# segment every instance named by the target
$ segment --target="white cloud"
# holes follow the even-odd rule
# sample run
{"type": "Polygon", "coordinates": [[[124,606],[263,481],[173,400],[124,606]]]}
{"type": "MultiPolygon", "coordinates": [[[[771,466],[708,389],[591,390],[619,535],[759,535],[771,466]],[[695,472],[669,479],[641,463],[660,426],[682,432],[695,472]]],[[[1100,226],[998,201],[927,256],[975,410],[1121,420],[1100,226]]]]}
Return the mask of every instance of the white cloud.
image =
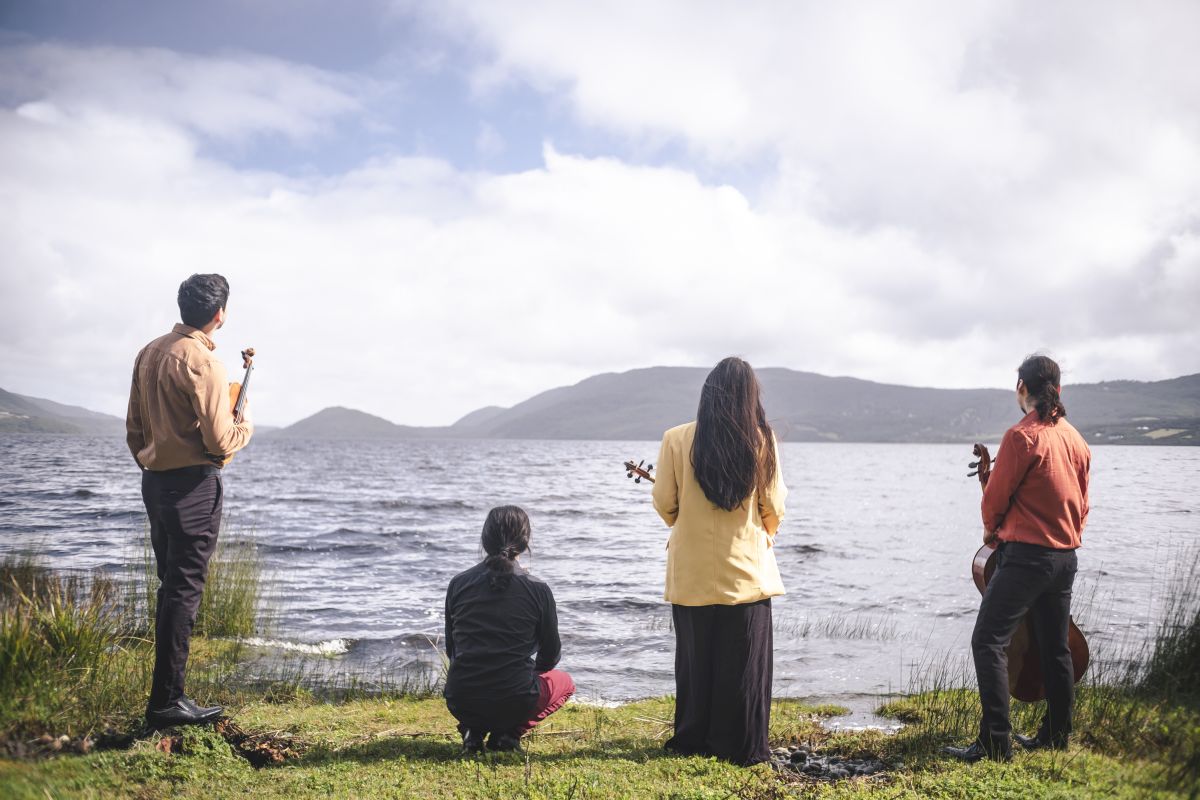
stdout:
{"type": "Polygon", "coordinates": [[[218,339],[232,367],[239,346],[258,348],[257,419],[284,423],[331,404],[353,405],[404,423],[442,423],[483,404],[516,402],[539,390],[602,371],[665,363],[708,364],[734,351],[754,362],[923,385],[1005,385],[1021,355],[1048,346],[1078,380],[1167,377],[1196,370],[1200,218],[1195,103],[1171,111],[1194,86],[1189,76],[1140,96],[1133,82],[1096,101],[1080,98],[1079,54],[1052,59],[1047,43],[1017,36],[1007,6],[909,16],[840,5],[828,13],[789,4],[786,19],[758,9],[735,17],[698,4],[682,15],[653,3],[636,14],[561,15],[558,6],[473,20],[473,30],[493,44],[490,80],[529,80],[572,96],[581,118],[631,136],[676,137],[713,165],[769,156],[777,168],[758,194],[704,182],[685,166],[652,167],[562,153],[548,143],[541,167],[513,173],[469,172],[436,158],[384,157],[341,174],[302,178],[230,167],[203,153],[203,137],[313,136],[340,115],[367,114],[344,78],[275,60],[41,45],[0,51],[8,105],[0,113],[0,243],[7,264],[0,276],[0,387],[120,411],[133,353],[174,320],[174,289],[192,271],[222,271],[233,284],[230,322],[218,339]],[[1093,131],[1104,97],[1136,105],[1133,145],[1109,129],[1093,131]]]}
{"type": "Polygon", "coordinates": [[[219,139],[238,140],[253,134],[276,133],[299,139],[319,134],[334,117],[361,110],[354,84],[346,77],[276,59],[249,54],[214,57],[191,56],[156,48],[131,49],[106,47],[78,48],[60,44],[36,43],[0,47],[0,92],[23,102],[41,102],[68,107],[77,112],[93,111],[123,115],[157,123],[172,123],[219,139]]]}
{"type": "Polygon", "coordinates": [[[1175,350],[1174,366],[1195,369],[1197,362],[1168,340],[1194,341],[1199,328],[1192,314],[1200,295],[1189,276],[1200,270],[1195,253],[1176,246],[1200,226],[1200,50],[1194,48],[1200,5],[1168,1],[1134,9],[1116,2],[1020,3],[851,2],[847,3],[697,2],[554,4],[516,1],[456,4],[441,22],[487,48],[478,71],[481,86],[523,81],[569,98],[580,121],[637,139],[675,140],[718,169],[765,159],[776,166],[756,196],[756,211],[769,217],[817,220],[810,258],[829,236],[863,258],[827,260],[866,314],[882,315],[899,335],[951,336],[964,314],[981,315],[994,331],[1008,323],[1052,342],[1150,332],[1167,336],[1156,349],[1175,350]],[[1166,248],[1180,255],[1172,269],[1142,268],[1166,248]]]}

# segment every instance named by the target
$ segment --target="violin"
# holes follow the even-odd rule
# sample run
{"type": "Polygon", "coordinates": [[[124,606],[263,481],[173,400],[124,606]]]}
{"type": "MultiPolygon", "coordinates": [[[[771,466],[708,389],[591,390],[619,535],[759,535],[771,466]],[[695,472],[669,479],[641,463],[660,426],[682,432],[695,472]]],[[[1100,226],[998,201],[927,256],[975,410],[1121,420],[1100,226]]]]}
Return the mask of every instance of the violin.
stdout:
{"type": "MultiPolygon", "coordinates": [[[[1014,698],[1026,702],[1034,702],[1045,698],[1045,689],[1039,649],[1031,620],[1028,614],[1018,626],[1007,648],[1010,693],[1014,698]]],[[[998,543],[985,543],[975,554],[972,561],[972,578],[982,596],[999,563],[998,543]]],[[[1078,683],[1090,663],[1090,651],[1085,636],[1070,617],[1068,627],[1068,643],[1072,660],[1074,682],[1078,683]]],[[[972,450],[978,460],[969,464],[973,471],[968,476],[977,476],[982,489],[986,487],[994,463],[985,445],[976,443],[972,450]]]]}
{"type": "MultiPolygon", "coordinates": [[[[248,389],[253,367],[254,348],[250,347],[241,351],[245,371],[243,379],[240,383],[232,382],[229,389],[230,403],[235,423],[241,423],[244,418],[244,411],[248,398],[248,389]]],[[[208,456],[217,466],[224,467],[232,460],[234,454],[218,455],[209,453],[208,456]]]]}
{"type": "Polygon", "coordinates": [[[639,483],[644,479],[652,483],[656,482],[650,473],[654,469],[653,464],[646,464],[644,459],[635,464],[631,460],[624,462],[624,466],[627,472],[627,477],[634,479],[634,483],[639,483]]]}
{"type": "Polygon", "coordinates": [[[243,419],[245,406],[247,399],[249,384],[253,368],[253,358],[256,352],[252,346],[241,351],[245,373],[241,383],[236,382],[230,383],[230,397],[231,407],[235,422],[240,423],[243,419]]]}

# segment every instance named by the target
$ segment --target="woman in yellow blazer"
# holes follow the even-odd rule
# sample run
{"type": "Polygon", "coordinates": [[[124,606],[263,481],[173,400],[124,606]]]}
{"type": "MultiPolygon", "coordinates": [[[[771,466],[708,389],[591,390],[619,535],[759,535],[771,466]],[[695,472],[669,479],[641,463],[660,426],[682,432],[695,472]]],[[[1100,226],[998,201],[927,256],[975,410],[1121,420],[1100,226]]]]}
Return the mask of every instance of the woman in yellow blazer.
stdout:
{"type": "Polygon", "coordinates": [[[776,441],[761,404],[759,384],[751,367],[739,358],[725,358],[710,372],[702,388],[696,421],[670,429],[663,437],[653,495],[655,509],[672,529],[668,543],[665,599],[671,603],[676,641],[676,703],[674,736],[664,746],[680,754],[705,754],[746,765],[770,760],[767,738],[771,700],[773,647],[770,598],[784,593],[773,550],[774,538],[783,516],[786,493],[779,468],[776,441]]]}

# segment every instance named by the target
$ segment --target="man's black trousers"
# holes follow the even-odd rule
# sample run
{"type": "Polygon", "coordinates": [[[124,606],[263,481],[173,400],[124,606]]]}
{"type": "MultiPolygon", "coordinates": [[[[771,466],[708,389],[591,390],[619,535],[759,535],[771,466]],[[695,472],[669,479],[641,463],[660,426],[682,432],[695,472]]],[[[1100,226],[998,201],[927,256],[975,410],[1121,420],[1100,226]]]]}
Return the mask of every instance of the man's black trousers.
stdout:
{"type": "Polygon", "coordinates": [[[676,702],[674,735],[665,745],[667,749],[680,753],[710,755],[738,764],[747,765],[770,760],[770,750],[767,738],[770,713],[773,664],[773,644],[771,600],[737,605],[671,606],[676,637],[676,702]]]}
{"type": "Polygon", "coordinates": [[[148,709],[162,709],[184,695],[184,682],[191,635],[206,580],[209,560],[216,546],[222,509],[223,489],[221,475],[213,470],[201,467],[163,472],[143,471],[142,494],[149,518],[151,538],[160,584],[157,594],[155,629],[156,658],[148,709]]]}
{"type": "Polygon", "coordinates": [[[1038,733],[1039,737],[1052,742],[1065,742],[1071,730],[1074,695],[1073,667],[1068,642],[1068,630],[1072,592],[1077,566],[1075,550],[1060,550],[1022,543],[1009,542],[1001,545],[1000,562],[985,591],[972,637],[972,649],[982,707],[979,741],[989,751],[1009,752],[1011,729],[1007,648],[1019,624],[1029,613],[1040,654],[1047,699],[1047,711],[1038,733]]]}

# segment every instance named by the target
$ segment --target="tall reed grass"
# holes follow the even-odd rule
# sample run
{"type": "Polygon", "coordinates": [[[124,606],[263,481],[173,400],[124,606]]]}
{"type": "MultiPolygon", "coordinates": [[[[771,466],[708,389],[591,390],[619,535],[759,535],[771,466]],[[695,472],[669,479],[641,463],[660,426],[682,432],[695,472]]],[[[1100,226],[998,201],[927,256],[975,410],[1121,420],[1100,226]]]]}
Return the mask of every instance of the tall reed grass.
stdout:
{"type": "MultiPolygon", "coordinates": [[[[252,534],[223,535],[219,537],[214,554],[209,563],[205,588],[198,611],[194,631],[195,635],[213,637],[247,638],[262,632],[263,625],[269,624],[262,602],[264,590],[263,563],[252,534]]],[[[129,565],[130,585],[134,590],[130,601],[140,603],[147,634],[153,634],[159,584],[156,562],[147,528],[143,537],[139,561],[129,565]]]]}
{"type": "MultiPolygon", "coordinates": [[[[108,573],[52,570],[38,553],[8,554],[0,560],[0,738],[28,732],[77,733],[139,717],[147,697],[153,664],[154,617],[159,583],[148,541],[138,559],[126,565],[123,580],[108,573]]],[[[263,590],[262,562],[252,541],[224,536],[210,562],[208,579],[196,625],[196,634],[211,637],[250,637],[258,631],[263,590]]],[[[234,641],[200,645],[189,668],[188,685],[196,693],[213,692],[228,698],[227,686],[245,649],[234,641]]]]}
{"type": "Polygon", "coordinates": [[[17,555],[0,560],[0,728],[4,733],[61,725],[67,721],[99,719],[131,704],[147,682],[146,667],[128,653],[139,645],[139,621],[127,604],[128,595],[117,582],[102,574],[58,573],[47,568],[33,555],[17,555]]]}
{"type": "MultiPolygon", "coordinates": [[[[1074,739],[1104,753],[1154,760],[1166,764],[1176,785],[1196,787],[1189,796],[1200,797],[1200,547],[1192,547],[1179,555],[1175,575],[1167,581],[1162,615],[1151,643],[1104,660],[1094,647],[1090,670],[1076,689],[1074,739]]],[[[919,734],[905,739],[911,755],[928,756],[945,742],[976,737],[981,710],[969,659],[935,658],[914,668],[907,696],[883,705],[879,712],[917,726],[919,734]]],[[[1012,701],[1013,730],[1033,734],[1040,720],[1044,704],[1012,701]]]]}

